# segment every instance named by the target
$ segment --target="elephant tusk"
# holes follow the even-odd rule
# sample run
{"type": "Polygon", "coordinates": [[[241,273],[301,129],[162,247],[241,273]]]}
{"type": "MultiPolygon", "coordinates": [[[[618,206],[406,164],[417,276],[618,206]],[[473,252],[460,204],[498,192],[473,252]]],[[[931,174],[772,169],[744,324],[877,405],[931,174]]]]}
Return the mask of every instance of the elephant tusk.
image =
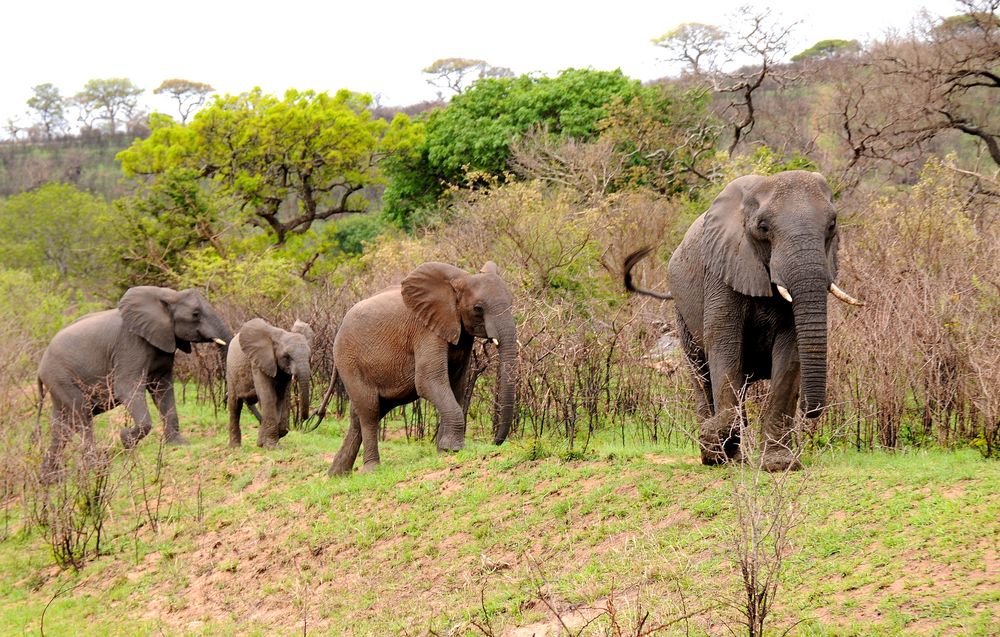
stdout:
{"type": "Polygon", "coordinates": [[[786,288],[780,285],[776,285],[777,289],[779,293],[784,299],[790,303],[792,302],[792,297],[789,292],[786,288]]]}
{"type": "Polygon", "coordinates": [[[848,304],[856,306],[864,306],[865,303],[856,299],[848,294],[838,287],[835,283],[831,283],[828,290],[839,300],[848,304]]]}
{"type": "Polygon", "coordinates": [[[495,345],[499,346],[499,342],[498,339],[494,338],[490,338],[489,340],[495,345]]]}
{"type": "Polygon", "coordinates": [[[226,341],[220,338],[213,338],[212,340],[217,344],[221,346],[226,346],[226,341]]]}

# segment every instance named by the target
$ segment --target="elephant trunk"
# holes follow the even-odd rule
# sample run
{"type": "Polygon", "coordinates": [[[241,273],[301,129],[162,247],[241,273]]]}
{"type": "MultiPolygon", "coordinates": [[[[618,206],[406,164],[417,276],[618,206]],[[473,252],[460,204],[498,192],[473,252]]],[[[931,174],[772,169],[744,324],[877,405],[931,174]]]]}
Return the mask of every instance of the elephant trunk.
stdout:
{"type": "Polygon", "coordinates": [[[801,380],[801,396],[800,403],[807,419],[820,417],[826,404],[827,376],[827,303],[829,278],[825,261],[801,267],[787,282],[793,298],[792,304],[799,356],[801,380]]]}
{"type": "Polygon", "coordinates": [[[499,446],[506,440],[512,425],[515,408],[515,393],[517,378],[518,349],[516,331],[513,318],[510,317],[502,323],[497,337],[499,358],[496,387],[497,387],[497,402],[494,414],[494,443],[499,446]]]}
{"type": "Polygon", "coordinates": [[[296,425],[300,426],[309,415],[310,401],[311,373],[308,365],[298,368],[295,378],[299,389],[299,399],[298,412],[296,418],[296,425]]]}

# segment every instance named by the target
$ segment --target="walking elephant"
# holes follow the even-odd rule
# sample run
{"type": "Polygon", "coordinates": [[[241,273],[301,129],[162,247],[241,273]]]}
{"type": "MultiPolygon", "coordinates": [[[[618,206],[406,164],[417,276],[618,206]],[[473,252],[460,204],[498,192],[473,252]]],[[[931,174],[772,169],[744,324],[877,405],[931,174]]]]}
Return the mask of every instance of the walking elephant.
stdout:
{"type": "Polygon", "coordinates": [[[745,384],[764,379],[772,380],[769,400],[762,413],[764,468],[773,471],[799,468],[791,434],[797,402],[807,418],[818,418],[826,403],[827,343],[827,292],[852,305],[862,304],[836,287],[838,234],[837,217],[830,188],[820,173],[789,171],[770,176],[743,176],[731,182],[718,196],[707,211],[693,223],[668,263],[670,295],[634,287],[630,271],[651,249],[644,249],[629,256],[625,263],[625,287],[630,291],[675,301],[678,335],[694,371],[702,463],[715,464],[739,457],[739,393],[745,384]]]}
{"type": "Polygon", "coordinates": [[[191,343],[214,342],[225,347],[232,335],[213,308],[196,289],[178,291],[164,287],[143,286],[130,288],[121,298],[117,308],[85,315],[56,334],[43,354],[38,372],[39,408],[47,388],[52,397],[51,445],[44,462],[48,469],[56,468],[59,453],[71,430],[78,429],[88,438],[92,438],[92,417],[122,404],[126,405],[134,426],[122,430],[120,436],[125,447],[132,447],[151,430],[152,423],[145,396],[146,390],[151,394],[164,424],[164,435],[168,444],[183,444],[187,441],[180,435],[172,381],[175,350],[191,352],[191,343]]]}
{"type": "Polygon", "coordinates": [[[344,317],[334,342],[335,371],[317,415],[321,421],[339,375],[350,399],[350,427],[329,471],[330,475],[350,473],[360,448],[364,444],[363,470],[371,470],[379,463],[378,422],[393,408],[425,397],[441,414],[435,442],[439,450],[459,451],[464,445],[466,414],[461,406],[468,379],[468,369],[475,337],[490,339],[498,346],[499,358],[494,443],[499,445],[506,439],[513,419],[517,356],[517,337],[512,311],[512,297],[494,262],[488,262],[478,274],[470,274],[452,265],[430,261],[419,266],[403,280],[401,286],[390,288],[353,306],[344,317]]]}
{"type": "Polygon", "coordinates": [[[226,366],[227,398],[229,419],[229,445],[241,446],[240,415],[244,404],[251,406],[259,401],[261,414],[257,445],[261,447],[273,447],[288,433],[290,388],[292,381],[298,382],[299,404],[296,421],[301,422],[309,413],[311,373],[310,358],[314,336],[311,327],[306,323],[296,320],[290,332],[275,327],[258,317],[245,323],[233,339],[228,350],[226,366]]]}

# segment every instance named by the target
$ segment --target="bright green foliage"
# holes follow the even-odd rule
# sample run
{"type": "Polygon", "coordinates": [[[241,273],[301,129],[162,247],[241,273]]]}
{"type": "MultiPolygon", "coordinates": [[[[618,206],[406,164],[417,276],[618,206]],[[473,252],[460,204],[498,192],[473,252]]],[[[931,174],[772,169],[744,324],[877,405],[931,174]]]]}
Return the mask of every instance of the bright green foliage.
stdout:
{"type": "Polygon", "coordinates": [[[113,261],[114,239],[108,204],[101,198],[82,191],[69,184],[50,183],[31,191],[19,194],[0,202],[0,266],[21,269],[40,279],[53,279],[62,285],[92,292],[102,287],[107,278],[107,268],[113,261]]]}
{"type": "Polygon", "coordinates": [[[384,199],[384,213],[395,223],[403,227],[410,226],[413,212],[434,204],[448,186],[468,184],[470,174],[501,176],[508,168],[512,140],[533,127],[546,127],[549,133],[586,140],[597,135],[597,122],[606,115],[608,103],[616,97],[628,101],[640,92],[640,83],[627,77],[619,71],[602,71],[570,69],[553,78],[524,75],[514,78],[482,79],[462,94],[455,96],[446,108],[434,112],[428,117],[423,142],[414,148],[414,152],[389,163],[386,170],[390,180],[384,199]]]}
{"type": "Polygon", "coordinates": [[[369,111],[370,97],[341,90],[332,96],[325,93],[288,91],[282,100],[256,89],[248,93],[216,97],[212,105],[198,112],[188,125],[177,124],[164,116],[152,118],[152,134],[118,155],[127,176],[147,175],[160,180],[171,170],[185,169],[192,178],[209,178],[220,196],[231,198],[246,222],[264,229],[275,244],[283,244],[291,234],[305,233],[315,222],[345,213],[365,211],[368,205],[363,190],[383,182],[377,164],[384,156],[410,148],[416,131],[405,114],[398,115],[391,124],[373,117],[369,111]]]}
{"type": "Polygon", "coordinates": [[[115,201],[124,224],[119,228],[121,255],[126,265],[128,285],[174,285],[189,250],[216,243],[221,230],[218,199],[199,185],[196,171],[189,168],[167,169],[159,178],[133,196],[115,201]]]}
{"type": "Polygon", "coordinates": [[[854,53],[858,53],[861,49],[860,43],[856,40],[831,39],[827,39],[818,42],[811,47],[797,54],[790,59],[795,62],[801,62],[811,60],[818,60],[827,59],[841,55],[854,53]]]}

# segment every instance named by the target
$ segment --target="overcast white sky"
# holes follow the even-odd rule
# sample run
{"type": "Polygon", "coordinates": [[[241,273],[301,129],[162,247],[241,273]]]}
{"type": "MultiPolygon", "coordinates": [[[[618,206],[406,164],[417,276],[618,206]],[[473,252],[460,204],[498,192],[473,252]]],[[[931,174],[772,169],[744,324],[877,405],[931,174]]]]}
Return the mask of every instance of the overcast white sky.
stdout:
{"type": "MultiPolygon", "coordinates": [[[[287,87],[333,91],[343,88],[381,95],[381,103],[401,105],[435,98],[436,89],[427,84],[420,70],[440,57],[479,58],[519,73],[536,71],[551,75],[567,67],[620,68],[629,76],[646,81],[674,72],[650,40],[682,22],[695,21],[722,25],[745,0],[580,1],[506,0],[488,2],[472,0],[357,1],[305,0],[174,0],[154,3],[147,0],[108,0],[92,3],[75,0],[7,0],[1,13],[4,27],[0,39],[0,123],[24,114],[32,86],[47,82],[55,84],[64,96],[72,96],[91,78],[127,77],[148,91],[143,103],[155,109],[173,113],[170,102],[161,102],[150,93],[162,80],[173,77],[209,83],[221,92],[238,93],[256,86],[280,95],[287,87]]],[[[791,55],[824,38],[867,39],[877,38],[890,28],[905,30],[922,7],[937,16],[959,13],[955,0],[835,0],[827,1],[773,0],[753,6],[771,6],[784,22],[802,21],[792,32],[791,55]]]]}

